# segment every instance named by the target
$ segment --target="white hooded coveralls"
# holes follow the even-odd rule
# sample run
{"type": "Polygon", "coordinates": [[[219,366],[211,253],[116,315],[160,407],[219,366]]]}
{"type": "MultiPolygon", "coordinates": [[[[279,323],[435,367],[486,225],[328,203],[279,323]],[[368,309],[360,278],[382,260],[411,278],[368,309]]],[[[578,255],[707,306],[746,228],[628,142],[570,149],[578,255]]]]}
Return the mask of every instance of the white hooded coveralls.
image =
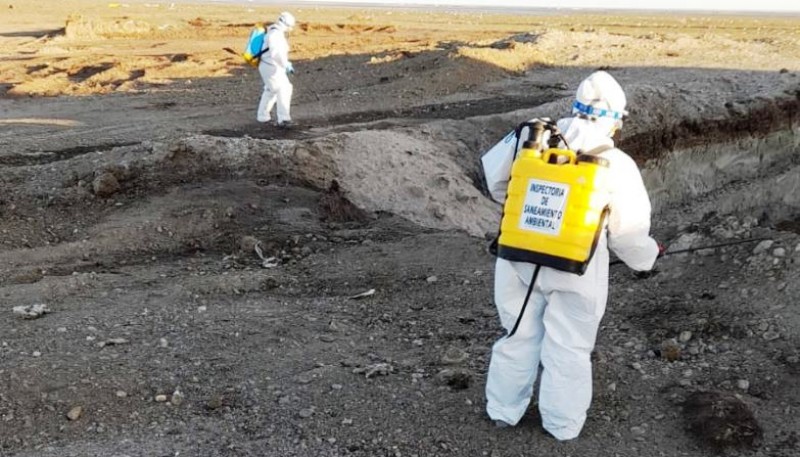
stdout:
{"type": "Polygon", "coordinates": [[[262,55],[258,68],[263,81],[264,86],[257,113],[257,121],[267,123],[270,119],[270,114],[277,101],[277,122],[282,123],[291,120],[290,109],[293,87],[287,76],[289,46],[288,42],[285,36],[286,28],[283,24],[277,23],[269,26],[262,50],[268,48],[262,55]]]}
{"type": "MultiPolygon", "coordinates": [[[[639,271],[651,269],[658,254],[658,244],[649,236],[651,207],[638,167],[628,155],[615,147],[609,135],[612,126],[607,119],[592,120],[577,117],[559,120],[558,125],[573,150],[589,151],[603,145],[613,147],[598,155],[609,161],[612,187],[607,230],[602,231],[594,256],[582,276],[545,267],[541,268],[523,318],[515,334],[500,338],[493,347],[486,388],[488,416],[515,426],[527,410],[540,363],[542,368],[539,392],[539,408],[544,428],[558,440],[569,440],[578,436],[584,424],[592,396],[592,379],[590,355],[594,345],[599,324],[605,310],[608,290],[609,248],[630,267],[639,271]]],[[[518,317],[534,270],[534,264],[513,262],[498,258],[496,262],[495,285],[495,300],[502,326],[510,333],[518,317]]],[[[512,136],[510,147],[495,147],[481,158],[492,198],[499,203],[504,202],[515,150],[512,136]]]]}

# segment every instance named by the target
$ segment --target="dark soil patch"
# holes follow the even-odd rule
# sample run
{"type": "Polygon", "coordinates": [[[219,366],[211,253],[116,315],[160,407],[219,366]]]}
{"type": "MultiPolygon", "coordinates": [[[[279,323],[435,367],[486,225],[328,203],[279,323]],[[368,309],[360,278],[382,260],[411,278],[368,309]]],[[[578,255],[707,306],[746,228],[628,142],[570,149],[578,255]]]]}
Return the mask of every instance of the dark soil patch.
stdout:
{"type": "Polygon", "coordinates": [[[684,402],[684,414],[690,432],[699,442],[717,449],[748,447],[752,448],[756,447],[762,435],[762,430],[749,407],[743,402],[731,394],[715,392],[695,392],[684,402]]]}
{"type": "Polygon", "coordinates": [[[630,137],[623,136],[619,146],[631,155],[640,163],[660,157],[663,152],[731,141],[748,136],[764,136],[777,131],[788,129],[797,124],[800,111],[800,90],[790,98],[770,101],[754,106],[733,106],[737,104],[729,101],[726,105],[732,115],[723,118],[698,120],[694,119],[683,120],[677,125],[669,125],[662,129],[655,128],[630,137]]]}
{"type": "Polygon", "coordinates": [[[82,82],[96,75],[114,67],[114,63],[102,63],[102,64],[91,66],[86,66],[78,68],[69,69],[68,74],[71,80],[78,83],[82,82]]]}
{"type": "Polygon", "coordinates": [[[341,190],[338,182],[333,180],[328,190],[320,196],[319,205],[320,213],[323,219],[327,222],[364,222],[368,220],[367,214],[365,212],[354,205],[346,198],[341,190]]]}
{"type": "Polygon", "coordinates": [[[776,228],[781,231],[785,231],[800,234],[800,215],[798,217],[792,220],[782,221],[776,224],[776,228]]]}

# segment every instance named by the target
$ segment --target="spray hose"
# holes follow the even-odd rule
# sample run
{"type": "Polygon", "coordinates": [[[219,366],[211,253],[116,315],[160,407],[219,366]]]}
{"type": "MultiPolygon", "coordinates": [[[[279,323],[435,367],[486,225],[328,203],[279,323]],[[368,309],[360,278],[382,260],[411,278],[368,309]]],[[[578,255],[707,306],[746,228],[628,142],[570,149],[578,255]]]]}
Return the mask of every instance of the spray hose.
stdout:
{"type": "MultiPolygon", "coordinates": [[[[671,251],[668,250],[659,256],[660,257],[676,254],[689,253],[707,249],[712,249],[748,243],[757,242],[766,240],[766,238],[761,237],[759,238],[753,238],[742,240],[738,240],[726,242],[703,246],[682,249],[671,251]]],[[[610,262],[610,265],[616,265],[625,263],[622,260],[618,259],[610,262]]]]}

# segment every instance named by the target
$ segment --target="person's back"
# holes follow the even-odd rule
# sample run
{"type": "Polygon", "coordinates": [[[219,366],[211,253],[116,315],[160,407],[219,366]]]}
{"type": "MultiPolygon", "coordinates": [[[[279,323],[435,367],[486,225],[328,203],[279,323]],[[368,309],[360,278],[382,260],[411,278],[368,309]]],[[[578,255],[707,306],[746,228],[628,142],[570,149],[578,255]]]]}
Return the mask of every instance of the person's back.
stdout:
{"type": "MultiPolygon", "coordinates": [[[[528,290],[536,268],[533,264],[497,259],[495,281],[495,300],[502,325],[510,333],[494,344],[486,388],[488,415],[499,424],[515,425],[527,410],[540,361],[543,367],[539,392],[539,407],[545,429],[559,440],[576,438],[583,426],[591,399],[591,355],[600,321],[605,311],[608,287],[609,247],[630,267],[637,270],[650,270],[658,253],[657,243],[649,236],[651,207],[638,167],[629,156],[615,147],[611,136],[620,126],[626,102],[622,89],[606,72],[596,72],[582,82],[578,90],[573,117],[560,120],[558,125],[570,149],[595,153],[608,161],[611,186],[607,229],[601,231],[594,255],[582,276],[541,266],[533,290],[528,290]],[[527,299],[525,315],[519,317],[527,299]]],[[[496,199],[505,194],[497,190],[506,186],[513,158],[494,152],[494,156],[482,158],[489,188],[496,199]]]]}
{"type": "Polygon", "coordinates": [[[263,46],[264,52],[262,55],[262,63],[273,67],[274,73],[280,73],[285,74],[289,63],[288,57],[289,49],[288,41],[285,35],[284,28],[274,24],[267,27],[267,34],[263,46]]]}

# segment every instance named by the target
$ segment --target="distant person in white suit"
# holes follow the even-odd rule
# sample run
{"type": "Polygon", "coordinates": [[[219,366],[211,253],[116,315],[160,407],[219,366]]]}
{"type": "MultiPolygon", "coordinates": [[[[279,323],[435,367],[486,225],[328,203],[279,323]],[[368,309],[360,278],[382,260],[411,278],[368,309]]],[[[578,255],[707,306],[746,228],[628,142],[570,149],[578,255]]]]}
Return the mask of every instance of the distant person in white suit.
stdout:
{"type": "Polygon", "coordinates": [[[288,57],[289,51],[289,44],[285,35],[292,30],[296,22],[292,13],[282,12],[275,23],[268,27],[267,35],[262,48],[263,53],[258,67],[264,84],[264,88],[257,111],[257,118],[259,122],[265,123],[271,121],[270,112],[277,103],[277,126],[282,127],[290,127],[292,123],[290,112],[291,101],[293,90],[293,86],[289,80],[288,75],[294,73],[294,68],[288,57]]]}

